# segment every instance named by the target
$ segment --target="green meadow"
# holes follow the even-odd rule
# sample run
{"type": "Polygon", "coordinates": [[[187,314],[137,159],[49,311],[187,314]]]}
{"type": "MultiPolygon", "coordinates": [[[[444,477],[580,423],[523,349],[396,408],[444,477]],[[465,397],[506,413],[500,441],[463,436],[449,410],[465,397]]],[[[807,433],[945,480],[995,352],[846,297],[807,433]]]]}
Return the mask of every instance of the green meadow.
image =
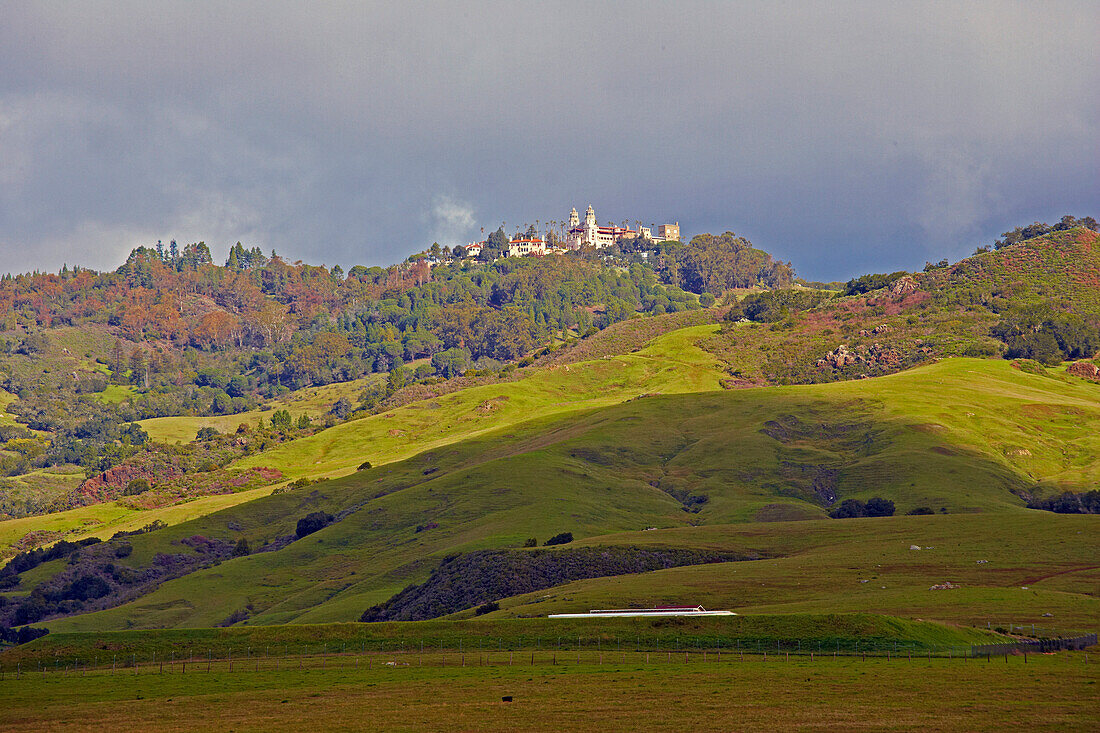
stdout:
{"type": "Polygon", "coordinates": [[[289,393],[271,402],[259,409],[237,414],[200,417],[189,416],[153,418],[139,422],[153,440],[170,443],[186,443],[194,440],[199,429],[212,428],[221,433],[233,432],[243,423],[254,425],[261,420],[268,420],[276,410],[286,409],[295,420],[303,415],[313,419],[323,417],[339,399],[345,398],[355,404],[364,389],[381,377],[374,375],[360,379],[321,386],[303,388],[289,393]]]}
{"type": "MultiPolygon", "coordinates": [[[[697,355],[698,372],[671,368],[657,356],[671,337],[662,337],[650,350],[537,374],[531,381],[564,390],[568,373],[605,385],[621,370],[670,369],[660,392],[624,401],[628,380],[610,407],[593,407],[600,394],[537,418],[538,407],[563,393],[547,391],[520,408],[520,398],[496,401],[506,425],[432,449],[418,441],[415,456],[314,485],[228,507],[134,539],[133,565],[149,563],[157,552],[181,552],[179,540],[194,535],[247,540],[254,549],[293,532],[297,519],[312,511],[349,512],[343,520],[278,550],[228,560],[169,582],[123,606],[49,622],[53,631],[214,626],[236,612],[245,625],[349,621],[413,582],[421,582],[447,554],[484,548],[511,547],[568,530],[581,542],[700,547],[758,552],[769,559],[585,581],[505,602],[501,615],[543,615],[551,610],[688,601],[752,612],[875,612],[972,624],[1053,620],[1055,624],[1089,625],[1096,616],[1097,518],[1026,510],[1016,492],[1077,487],[1095,481],[1099,467],[1100,387],[1073,378],[1027,374],[1001,361],[948,360],[889,377],[817,386],[699,392],[681,375],[710,379],[705,355],[678,344],[675,353],[697,355]],[[822,487],[844,498],[891,497],[901,513],[925,505],[937,515],[829,521],[815,498],[822,487]],[[929,587],[949,581],[962,587],[936,592],[929,587]]],[[[519,388],[520,381],[438,398],[439,409],[412,406],[340,427],[346,430],[392,420],[413,430],[419,416],[443,411],[435,426],[425,417],[418,434],[459,429],[444,417],[481,424],[481,397],[519,388]]],[[[336,429],[278,448],[323,469],[376,458],[383,450],[317,440],[336,429]]],[[[674,339],[693,339],[709,325],[675,333],[674,339]]]]}
{"type": "Polygon", "coordinates": [[[531,375],[517,381],[471,388],[343,424],[314,435],[291,442],[239,462],[237,467],[268,466],[281,470],[289,478],[342,476],[353,472],[366,460],[377,466],[453,443],[498,431],[538,418],[562,416],[620,403],[644,393],[673,394],[718,391],[721,374],[717,359],[694,345],[694,341],[714,332],[718,326],[705,325],[677,330],[664,335],[637,352],[606,357],[592,361],[529,370],[531,375]]]}
{"type": "Polygon", "coordinates": [[[509,663],[503,654],[485,666],[475,666],[472,653],[467,666],[438,666],[439,659],[386,661],[330,660],[323,670],[315,661],[304,669],[240,660],[231,672],[226,663],[181,669],[179,664],[133,672],[129,670],[9,675],[0,687],[0,728],[26,730],[209,730],[213,720],[225,730],[315,729],[320,730],[578,730],[598,726],[600,730],[715,730],[772,731],[776,729],[910,731],[1094,730],[1100,723],[1097,702],[1098,661],[1079,652],[989,660],[790,657],[785,660],[733,655],[663,659],[586,653],[579,662],[562,657],[554,664],[547,652],[509,663]]]}

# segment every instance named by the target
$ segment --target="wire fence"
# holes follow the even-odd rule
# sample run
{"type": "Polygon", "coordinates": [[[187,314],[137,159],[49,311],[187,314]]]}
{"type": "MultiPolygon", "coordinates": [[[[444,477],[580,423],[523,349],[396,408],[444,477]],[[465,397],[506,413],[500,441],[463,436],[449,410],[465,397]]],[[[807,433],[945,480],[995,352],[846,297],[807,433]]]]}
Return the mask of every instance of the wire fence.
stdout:
{"type": "Polygon", "coordinates": [[[1089,634],[1074,637],[1027,640],[1021,640],[1011,643],[980,645],[974,645],[971,649],[971,656],[998,656],[1017,653],[1045,653],[1066,650],[1082,650],[1097,644],[1097,634],[1089,634]]]}
{"type": "Polygon", "coordinates": [[[222,647],[193,645],[159,653],[146,651],[75,653],[44,655],[0,663],[0,678],[33,674],[85,675],[89,672],[181,674],[212,672],[227,673],[401,668],[642,663],[720,664],[736,662],[814,661],[832,659],[874,659],[907,661],[941,659],[990,659],[996,656],[1022,655],[1026,664],[1026,654],[1084,649],[1097,643],[1096,633],[1076,637],[973,646],[947,646],[904,641],[727,639],[720,637],[594,637],[480,637],[474,645],[469,638],[449,639],[442,638],[351,643],[285,644],[262,646],[222,647]]]}

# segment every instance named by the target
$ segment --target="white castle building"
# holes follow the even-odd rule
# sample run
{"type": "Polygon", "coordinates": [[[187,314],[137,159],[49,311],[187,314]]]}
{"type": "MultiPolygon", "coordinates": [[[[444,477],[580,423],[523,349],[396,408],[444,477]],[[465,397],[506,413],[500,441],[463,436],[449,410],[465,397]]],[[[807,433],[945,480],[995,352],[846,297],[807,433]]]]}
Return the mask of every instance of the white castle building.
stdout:
{"type": "Polygon", "coordinates": [[[677,241],[681,238],[678,223],[658,226],[658,234],[654,236],[650,227],[639,227],[638,231],[610,224],[605,226],[598,225],[593,207],[589,205],[586,211],[584,223],[580,223],[579,215],[575,207],[571,210],[569,218],[569,227],[566,233],[566,246],[570,249],[576,250],[584,246],[592,246],[598,249],[614,245],[623,240],[641,236],[654,241],[677,241]]]}

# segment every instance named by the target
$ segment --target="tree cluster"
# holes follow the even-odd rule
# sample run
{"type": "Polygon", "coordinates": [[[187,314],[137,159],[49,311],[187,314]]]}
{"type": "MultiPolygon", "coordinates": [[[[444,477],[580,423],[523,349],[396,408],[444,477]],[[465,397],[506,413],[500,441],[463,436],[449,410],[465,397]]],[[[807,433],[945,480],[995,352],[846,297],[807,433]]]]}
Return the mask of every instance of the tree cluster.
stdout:
{"type": "Polygon", "coordinates": [[[1048,365],[1055,365],[1069,359],[1091,358],[1100,351],[1100,322],[1094,319],[1087,319],[1077,314],[1060,311],[1050,304],[1044,303],[1011,311],[1003,315],[1002,320],[992,328],[992,335],[1006,344],[1006,358],[1021,358],[1032,359],[1048,365]]]}
{"type": "Polygon", "coordinates": [[[870,517],[883,517],[892,516],[895,511],[894,502],[880,497],[874,497],[865,502],[855,499],[845,499],[828,515],[835,519],[870,517]]]}
{"type": "Polygon", "coordinates": [[[1002,234],[1002,238],[993,243],[996,249],[1011,245],[1056,231],[1065,231],[1077,227],[1081,227],[1100,232],[1100,228],[1095,218],[1089,216],[1079,219],[1069,215],[1064,215],[1060,221],[1052,226],[1045,223],[1035,222],[1025,226],[1019,227],[1002,234]]]}
{"type": "Polygon", "coordinates": [[[1029,508],[1064,514],[1100,514],[1100,490],[1091,490],[1086,492],[1071,492],[1067,491],[1052,497],[1044,498],[1034,498],[1026,504],[1029,508]]]}

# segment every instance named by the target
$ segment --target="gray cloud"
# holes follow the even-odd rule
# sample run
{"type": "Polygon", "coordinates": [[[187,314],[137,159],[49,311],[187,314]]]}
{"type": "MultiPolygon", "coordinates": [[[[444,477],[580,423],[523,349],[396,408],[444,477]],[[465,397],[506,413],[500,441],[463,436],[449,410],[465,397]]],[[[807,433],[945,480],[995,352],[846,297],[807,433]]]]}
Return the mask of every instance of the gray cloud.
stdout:
{"type": "Polygon", "coordinates": [[[961,256],[1013,225],[1036,218],[1100,213],[1095,175],[1100,159],[1100,53],[1093,37],[1100,13],[1093,3],[611,3],[316,3],[107,3],[6,4],[0,11],[0,270],[54,269],[67,261],[112,268],[135,245],[162,239],[205,240],[221,255],[236,240],[314,262],[385,264],[438,240],[460,241],[486,228],[563,218],[571,205],[595,204],[600,220],[680,221],[686,233],[732,229],[780,255],[810,277],[842,278],[874,268],[920,267],[926,259],[961,256]]]}

